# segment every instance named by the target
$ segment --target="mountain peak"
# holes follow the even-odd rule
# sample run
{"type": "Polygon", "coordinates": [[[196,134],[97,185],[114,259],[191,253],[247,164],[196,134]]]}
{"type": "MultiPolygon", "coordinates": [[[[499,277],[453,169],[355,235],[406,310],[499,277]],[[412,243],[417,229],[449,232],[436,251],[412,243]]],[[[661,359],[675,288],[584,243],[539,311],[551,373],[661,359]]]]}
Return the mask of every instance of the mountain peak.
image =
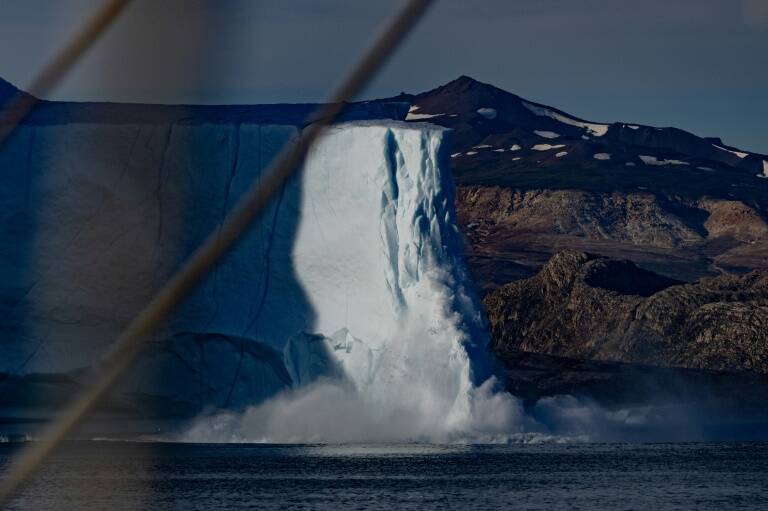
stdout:
{"type": "Polygon", "coordinates": [[[497,87],[477,80],[467,75],[462,75],[457,78],[443,85],[439,89],[465,92],[472,89],[479,88],[497,89],[497,87]]]}
{"type": "Polygon", "coordinates": [[[467,75],[462,75],[445,85],[452,84],[462,84],[466,83],[471,84],[480,84],[481,82],[467,75]]]}

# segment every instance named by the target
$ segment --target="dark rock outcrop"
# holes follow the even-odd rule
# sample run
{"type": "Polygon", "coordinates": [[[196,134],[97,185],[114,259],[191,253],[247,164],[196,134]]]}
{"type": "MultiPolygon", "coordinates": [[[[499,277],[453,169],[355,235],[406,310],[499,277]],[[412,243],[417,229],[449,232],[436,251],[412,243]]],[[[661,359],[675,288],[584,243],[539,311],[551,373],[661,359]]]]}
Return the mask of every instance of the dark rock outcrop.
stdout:
{"type": "Polygon", "coordinates": [[[486,296],[485,303],[491,324],[494,350],[501,354],[521,351],[570,358],[621,362],[693,369],[720,370],[746,370],[768,374],[768,272],[757,270],[741,276],[729,274],[684,284],[642,269],[627,261],[618,261],[581,252],[567,251],[554,256],[536,276],[506,285],[486,296]]]}

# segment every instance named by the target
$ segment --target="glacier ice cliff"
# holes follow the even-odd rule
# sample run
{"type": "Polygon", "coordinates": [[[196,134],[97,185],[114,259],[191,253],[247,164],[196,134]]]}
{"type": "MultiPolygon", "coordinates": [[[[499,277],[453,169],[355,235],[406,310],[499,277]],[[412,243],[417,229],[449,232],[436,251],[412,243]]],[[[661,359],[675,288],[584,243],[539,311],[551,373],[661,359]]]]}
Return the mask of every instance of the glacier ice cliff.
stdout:
{"type": "MultiPolygon", "coordinates": [[[[190,416],[206,409],[244,409],[293,388],[333,381],[341,382],[375,410],[424,410],[448,430],[468,419],[474,391],[491,375],[485,320],[464,269],[453,207],[453,186],[448,169],[447,130],[430,125],[383,121],[356,121],[333,126],[307,157],[303,170],[283,190],[265,213],[150,342],[140,360],[109,401],[110,410],[149,416],[190,416]]],[[[88,380],[85,370],[96,363],[120,330],[209,232],[222,225],[227,211],[299,128],[290,126],[234,122],[178,122],[168,123],[71,123],[22,126],[1,150],[0,314],[0,403],[4,416],[41,414],[88,380]]]]}

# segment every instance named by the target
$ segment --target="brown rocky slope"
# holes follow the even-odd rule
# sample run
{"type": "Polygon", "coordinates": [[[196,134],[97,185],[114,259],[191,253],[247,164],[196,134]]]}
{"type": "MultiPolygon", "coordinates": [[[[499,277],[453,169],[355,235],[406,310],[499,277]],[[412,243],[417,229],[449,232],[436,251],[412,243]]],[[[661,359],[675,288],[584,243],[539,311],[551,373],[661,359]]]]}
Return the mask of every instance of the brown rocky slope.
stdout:
{"type": "Polygon", "coordinates": [[[756,270],[744,275],[724,275],[684,284],[639,268],[629,261],[620,261],[581,252],[565,251],[552,258],[536,276],[508,284],[488,294],[484,300],[491,325],[494,350],[499,353],[529,352],[553,356],[682,368],[727,371],[745,370],[768,374],[768,271],[756,270]]]}
{"type": "Polygon", "coordinates": [[[763,217],[764,212],[737,200],[702,198],[694,200],[669,197],[641,191],[604,193],[584,190],[526,189],[495,186],[459,186],[456,205],[460,222],[467,242],[469,264],[481,289],[487,292],[511,281],[532,276],[556,253],[564,249],[578,250],[619,259],[628,259],[645,268],[679,280],[689,281],[726,272],[745,273],[757,268],[768,268],[768,224],[763,217]]]}
{"type": "Polygon", "coordinates": [[[461,227],[467,238],[469,266],[484,293],[517,279],[531,277],[556,253],[566,248],[632,261],[642,267],[685,282],[726,272],[745,273],[756,268],[768,268],[768,156],[732,147],[717,138],[702,137],[677,129],[620,122],[606,123],[588,121],[548,105],[538,104],[491,85],[464,76],[440,87],[416,95],[404,94],[394,99],[412,104],[406,121],[435,123],[451,129],[453,146],[450,163],[457,186],[457,208],[461,227]]]}

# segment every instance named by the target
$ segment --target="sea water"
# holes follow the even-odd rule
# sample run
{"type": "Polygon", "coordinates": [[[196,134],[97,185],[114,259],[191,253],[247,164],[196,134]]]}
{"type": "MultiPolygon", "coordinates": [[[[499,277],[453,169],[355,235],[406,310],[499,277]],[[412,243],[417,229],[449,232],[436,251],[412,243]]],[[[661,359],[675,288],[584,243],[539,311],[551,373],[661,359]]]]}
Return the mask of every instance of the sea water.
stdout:
{"type": "MultiPolygon", "coordinates": [[[[768,443],[609,444],[559,443],[534,443],[497,446],[404,444],[400,445],[222,445],[115,442],[82,442],[66,445],[8,507],[15,510],[165,510],[298,509],[359,510],[532,509],[582,509],[723,510],[768,508],[768,443]]],[[[0,444],[0,466],[4,468],[19,444],[0,444]]]]}

